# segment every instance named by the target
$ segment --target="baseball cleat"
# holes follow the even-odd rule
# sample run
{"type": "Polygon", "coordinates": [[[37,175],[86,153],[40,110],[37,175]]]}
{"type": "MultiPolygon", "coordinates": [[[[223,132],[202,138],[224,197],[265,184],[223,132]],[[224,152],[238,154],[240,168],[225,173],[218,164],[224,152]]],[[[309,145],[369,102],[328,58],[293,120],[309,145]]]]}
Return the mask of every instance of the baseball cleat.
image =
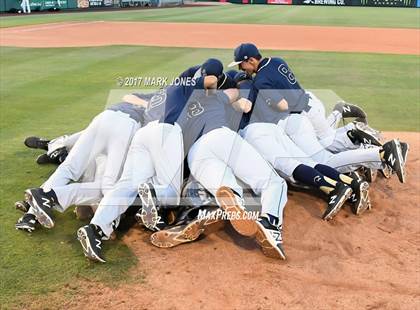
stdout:
{"type": "Polygon", "coordinates": [[[142,207],[136,215],[136,219],[147,228],[153,231],[159,231],[160,229],[158,226],[161,220],[161,218],[158,213],[156,193],[152,184],[153,183],[144,183],[140,185],[139,184],[138,193],[142,203],[142,207]]]}
{"type": "Polygon", "coordinates": [[[333,110],[335,110],[341,113],[343,118],[355,118],[366,119],[367,117],[366,113],[359,107],[357,105],[351,104],[343,101],[339,101],[335,106],[333,110]]]}
{"type": "Polygon", "coordinates": [[[101,250],[102,240],[102,236],[103,234],[100,228],[93,224],[89,224],[78,229],[77,233],[77,237],[83,249],[84,255],[90,259],[94,261],[105,263],[105,259],[102,254],[102,248],[101,250]]]}
{"type": "Polygon", "coordinates": [[[404,164],[406,164],[407,160],[408,153],[409,149],[409,144],[405,142],[400,142],[402,155],[403,157],[404,164]]]}
{"type": "Polygon", "coordinates": [[[30,148],[39,149],[48,150],[48,143],[51,141],[46,139],[33,136],[29,137],[27,137],[24,142],[25,145],[30,148]]]}
{"type": "Polygon", "coordinates": [[[354,123],[355,128],[351,130],[351,136],[355,138],[359,143],[364,144],[368,144],[372,145],[381,146],[382,144],[380,140],[380,133],[367,125],[360,122],[355,122],[357,123],[354,123]]]}
{"type": "Polygon", "coordinates": [[[35,230],[36,222],[37,222],[36,219],[35,215],[29,213],[25,213],[17,222],[14,227],[18,230],[24,230],[30,233],[34,231],[35,230]]]}
{"type": "Polygon", "coordinates": [[[25,213],[29,211],[30,205],[27,201],[16,201],[14,205],[15,205],[16,210],[17,210],[21,211],[25,213]]]}
{"type": "Polygon", "coordinates": [[[349,199],[353,191],[352,191],[351,187],[348,186],[343,183],[339,182],[338,182],[335,188],[330,194],[327,208],[322,217],[323,219],[327,221],[332,219],[339,211],[342,207],[345,202],[349,199]]]}
{"type": "Polygon", "coordinates": [[[377,172],[378,170],[371,168],[365,168],[364,170],[364,174],[367,182],[371,183],[375,181],[377,176],[377,172]]]}
{"type": "Polygon", "coordinates": [[[40,188],[35,188],[33,189],[29,189],[25,191],[25,195],[28,202],[32,208],[35,216],[39,223],[43,226],[47,228],[54,228],[54,218],[52,214],[52,209],[56,202],[50,197],[40,188]]]}
{"type": "Polygon", "coordinates": [[[401,183],[405,183],[405,164],[402,153],[401,146],[398,140],[395,139],[388,142],[383,145],[384,157],[385,162],[397,175],[401,183]]]}
{"type": "Polygon", "coordinates": [[[55,164],[60,165],[66,159],[68,155],[68,152],[65,146],[54,151],[50,154],[45,153],[38,156],[36,161],[38,165],[49,164],[55,164]]]}
{"type": "Polygon", "coordinates": [[[204,233],[206,228],[210,225],[215,224],[221,220],[217,217],[217,209],[209,212],[207,217],[202,219],[198,218],[194,219],[190,223],[173,227],[168,229],[163,230],[153,233],[150,238],[151,243],[157,247],[164,248],[169,248],[174,247],[180,244],[194,241],[199,238],[200,235],[204,233]]]}
{"type": "Polygon", "coordinates": [[[256,223],[258,230],[256,235],[256,239],[262,250],[265,255],[269,257],[275,258],[279,258],[285,261],[286,257],[283,247],[282,232],[282,225],[276,225],[272,219],[271,221],[269,215],[261,215],[256,223]]]}
{"type": "Polygon", "coordinates": [[[369,190],[369,183],[360,179],[355,179],[356,182],[353,183],[351,187],[353,191],[349,199],[349,201],[351,204],[351,208],[354,214],[359,215],[360,215],[368,209],[370,209],[370,201],[369,194],[368,190],[369,190]]]}
{"type": "Polygon", "coordinates": [[[384,178],[388,179],[391,178],[393,172],[391,168],[386,164],[382,165],[384,166],[383,168],[379,170],[384,178]]]}
{"type": "Polygon", "coordinates": [[[217,190],[216,195],[216,202],[228,215],[229,220],[235,230],[242,235],[247,236],[254,236],[257,232],[258,229],[255,220],[246,219],[244,215],[246,211],[244,207],[242,198],[237,195],[229,188],[223,186],[217,190]]]}

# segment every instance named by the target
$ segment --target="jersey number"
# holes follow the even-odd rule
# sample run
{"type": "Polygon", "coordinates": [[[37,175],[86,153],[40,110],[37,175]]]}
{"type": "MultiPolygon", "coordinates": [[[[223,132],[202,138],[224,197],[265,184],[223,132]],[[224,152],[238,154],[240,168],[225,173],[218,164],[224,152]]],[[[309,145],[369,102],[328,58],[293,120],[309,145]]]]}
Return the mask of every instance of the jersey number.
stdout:
{"type": "Polygon", "coordinates": [[[195,101],[191,103],[190,103],[188,107],[188,117],[191,118],[199,115],[203,113],[204,112],[204,108],[203,107],[199,101],[195,101]]]}
{"type": "Polygon", "coordinates": [[[286,77],[290,84],[295,84],[296,82],[295,76],[294,75],[289,69],[286,65],[282,64],[278,67],[278,70],[282,75],[286,77]]]}

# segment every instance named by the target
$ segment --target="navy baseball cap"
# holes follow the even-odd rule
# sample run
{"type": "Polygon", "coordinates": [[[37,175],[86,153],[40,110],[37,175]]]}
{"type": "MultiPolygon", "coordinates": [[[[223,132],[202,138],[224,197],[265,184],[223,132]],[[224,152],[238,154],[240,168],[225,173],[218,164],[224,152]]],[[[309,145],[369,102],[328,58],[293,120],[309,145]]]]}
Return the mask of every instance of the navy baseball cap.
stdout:
{"type": "Polygon", "coordinates": [[[220,77],[223,73],[223,66],[222,62],[217,59],[214,58],[210,58],[204,62],[201,67],[201,76],[205,76],[212,75],[218,77],[220,77]]]}
{"type": "Polygon", "coordinates": [[[261,55],[258,49],[254,44],[250,43],[243,43],[236,48],[234,52],[234,61],[229,64],[228,67],[232,67],[238,65],[244,61],[245,61],[252,57],[261,56],[261,55]]]}

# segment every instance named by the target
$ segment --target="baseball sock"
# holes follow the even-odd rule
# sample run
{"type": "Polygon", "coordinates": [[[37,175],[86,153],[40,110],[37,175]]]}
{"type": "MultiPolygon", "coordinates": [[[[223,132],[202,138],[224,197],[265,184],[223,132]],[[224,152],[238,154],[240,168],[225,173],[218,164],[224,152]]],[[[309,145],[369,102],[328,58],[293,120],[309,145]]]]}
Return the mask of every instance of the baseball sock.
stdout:
{"type": "Polygon", "coordinates": [[[328,194],[335,188],[336,182],[330,178],[324,175],[315,169],[307,165],[301,164],[293,170],[293,177],[298,181],[304,184],[313,186],[318,188],[322,191],[328,194]]]}
{"type": "Polygon", "coordinates": [[[354,182],[358,182],[357,181],[350,177],[346,175],[340,173],[335,169],[329,166],[321,164],[317,164],[314,168],[321,173],[336,181],[344,183],[348,185],[354,185],[353,181],[354,182]]]}

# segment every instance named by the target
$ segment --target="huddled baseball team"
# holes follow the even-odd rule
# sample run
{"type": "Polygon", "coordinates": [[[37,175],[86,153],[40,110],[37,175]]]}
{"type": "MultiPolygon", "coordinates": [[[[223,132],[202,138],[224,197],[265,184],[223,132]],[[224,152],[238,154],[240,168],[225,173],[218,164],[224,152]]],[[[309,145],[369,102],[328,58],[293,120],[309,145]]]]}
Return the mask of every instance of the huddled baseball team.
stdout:
{"type": "Polygon", "coordinates": [[[227,219],[239,234],[255,238],[267,256],[286,260],[282,237],[283,211],[287,203],[287,187],[314,190],[325,196],[327,203],[322,219],[331,220],[347,202],[358,216],[371,207],[369,196],[369,182],[373,181],[376,171],[381,171],[387,178],[396,173],[400,182],[405,183],[405,166],[409,145],[396,139],[383,143],[378,132],[367,125],[367,115],[360,107],[344,102],[338,102],[330,116],[326,117],[323,103],[312,93],[303,89],[284,60],[276,57],[263,58],[256,46],[250,43],[243,43],[234,50],[234,60],[228,67],[238,66],[241,71],[231,70],[225,72],[221,61],[212,58],[181,73],[179,78],[190,78],[192,83],[168,86],[154,93],[134,93],[123,97],[122,102],[111,106],[96,116],[84,131],[50,140],[34,137],[26,138],[25,143],[28,147],[46,149],[46,153],[38,157],[37,163],[55,163],[60,165],[42,186],[25,190],[25,200],[16,203],[16,207],[26,212],[16,223],[16,228],[32,232],[40,225],[47,228],[55,227],[54,210],[62,212],[75,205],[79,214],[88,212],[80,218],[91,217],[89,224],[78,229],[77,234],[85,256],[95,261],[106,262],[102,250],[102,241],[111,238],[115,229],[134,218],[153,233],[150,240],[156,246],[165,248],[196,240],[213,223],[227,219]],[[249,203],[244,197],[248,188],[260,205],[257,218],[248,217],[249,203]],[[345,126],[337,127],[343,118],[355,118],[345,126]],[[207,217],[198,216],[205,210],[207,217]]]}

